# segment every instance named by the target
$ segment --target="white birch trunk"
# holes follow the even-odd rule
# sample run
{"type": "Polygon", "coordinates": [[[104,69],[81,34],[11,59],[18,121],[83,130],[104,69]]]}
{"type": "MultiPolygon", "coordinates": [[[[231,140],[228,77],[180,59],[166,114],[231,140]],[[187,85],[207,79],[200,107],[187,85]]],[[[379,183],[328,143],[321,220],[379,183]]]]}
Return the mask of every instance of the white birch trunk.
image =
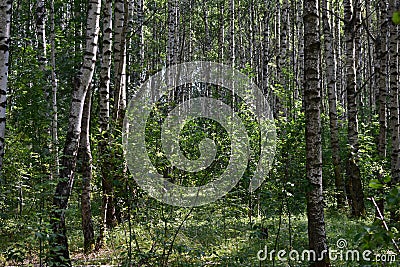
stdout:
{"type": "Polygon", "coordinates": [[[113,192],[112,181],[110,171],[111,167],[110,166],[108,148],[109,133],[110,103],[110,85],[111,75],[112,53],[112,32],[113,28],[112,11],[112,0],[106,0],[103,9],[103,21],[102,54],[100,77],[99,99],[99,109],[100,139],[99,143],[100,159],[100,165],[102,180],[102,207],[100,231],[96,246],[96,250],[100,249],[104,243],[104,239],[107,226],[107,220],[115,221],[115,211],[113,203],[113,192]]]}
{"type": "MultiPolygon", "coordinates": [[[[390,125],[392,133],[392,145],[391,162],[391,166],[392,184],[399,185],[400,181],[400,133],[399,110],[399,82],[398,63],[399,65],[398,48],[399,45],[398,40],[398,27],[391,22],[390,29],[390,43],[389,47],[390,63],[389,67],[390,69],[390,89],[391,93],[390,120],[390,125]]],[[[398,6],[395,0],[390,0],[390,16],[396,11],[398,6]]],[[[398,219],[400,216],[398,214],[398,219]]]]}
{"type": "Polygon", "coordinates": [[[167,46],[167,59],[166,63],[167,67],[169,66],[177,63],[178,31],[177,33],[178,25],[177,27],[178,21],[178,5],[177,0],[168,0],[168,34],[167,39],[168,37],[167,46]]]}
{"type": "Polygon", "coordinates": [[[309,249],[315,251],[316,257],[310,261],[313,263],[309,266],[318,267],[323,267],[330,266],[329,259],[323,252],[328,250],[326,239],[325,223],[324,218],[324,202],[322,184],[322,151],[321,120],[321,89],[319,69],[320,55],[320,48],[319,25],[318,0],[304,0],[303,5],[304,11],[303,15],[304,27],[304,98],[305,113],[306,133],[306,175],[309,182],[309,188],[307,194],[307,207],[308,227],[309,249]]]}
{"type": "MultiPolygon", "coordinates": [[[[378,24],[380,28],[378,34],[376,38],[376,63],[376,69],[378,92],[377,99],[379,126],[378,142],[377,146],[378,154],[381,166],[384,167],[384,163],[386,159],[386,141],[387,124],[386,115],[387,105],[386,101],[387,97],[387,50],[387,37],[388,29],[387,6],[387,2],[388,1],[384,0],[379,3],[380,16],[379,17],[378,24]]],[[[383,215],[384,209],[384,204],[383,199],[378,199],[377,204],[383,215]]],[[[384,174],[382,171],[378,171],[377,177],[382,183],[384,174]]]]}
{"type": "Polygon", "coordinates": [[[114,70],[115,76],[114,99],[114,120],[117,120],[121,118],[120,112],[125,109],[126,105],[126,35],[127,19],[125,14],[128,14],[127,5],[127,0],[117,0],[115,3],[115,13],[114,24],[115,28],[114,45],[114,70]]]}
{"type": "Polygon", "coordinates": [[[46,26],[46,11],[45,4],[44,0],[37,0],[36,5],[36,32],[38,44],[38,55],[39,67],[40,67],[43,72],[47,63],[46,39],[46,30],[45,32],[46,26]]]}
{"type": "Polygon", "coordinates": [[[5,132],[6,114],[7,92],[8,84],[7,86],[8,78],[9,55],[10,37],[11,13],[12,4],[12,0],[2,0],[0,3],[0,178],[3,166],[3,162],[5,141],[5,132]]]}
{"type": "Polygon", "coordinates": [[[344,206],[345,200],[343,176],[342,172],[340,156],[339,137],[337,117],[337,109],[336,104],[337,100],[336,95],[337,88],[336,87],[336,80],[337,76],[336,73],[337,65],[333,47],[332,29],[329,21],[327,1],[323,1],[322,8],[322,17],[324,37],[324,42],[326,66],[326,72],[329,107],[330,126],[331,138],[330,138],[332,150],[332,161],[334,169],[335,178],[336,194],[337,204],[339,208],[344,206]]]}
{"type": "Polygon", "coordinates": [[[356,72],[356,56],[355,45],[357,26],[357,10],[356,6],[359,4],[357,0],[352,4],[350,0],[346,0],[343,2],[344,8],[344,15],[345,25],[344,29],[346,42],[346,82],[347,102],[348,132],[349,156],[347,166],[347,171],[348,187],[351,199],[352,211],[352,216],[359,217],[365,215],[364,197],[360,173],[358,154],[359,145],[358,134],[358,114],[356,97],[357,95],[356,72]]]}
{"type": "Polygon", "coordinates": [[[82,121],[82,129],[79,152],[80,153],[79,157],[81,158],[82,162],[81,170],[82,176],[82,183],[81,206],[82,224],[82,228],[84,239],[84,253],[89,254],[94,248],[94,230],[92,217],[91,202],[91,191],[92,169],[93,169],[92,162],[92,156],[90,142],[90,129],[91,97],[91,93],[92,92],[88,91],[85,98],[84,108],[83,112],[82,121]]]}
{"type": "Polygon", "coordinates": [[[56,62],[55,33],[54,10],[54,0],[51,0],[50,7],[50,12],[51,30],[50,34],[51,52],[51,69],[52,91],[52,123],[51,127],[52,139],[52,152],[54,159],[53,176],[58,177],[59,175],[59,159],[58,152],[59,154],[58,145],[58,106],[57,102],[58,84],[56,73],[56,62]]]}
{"type": "Polygon", "coordinates": [[[101,0],[89,0],[88,7],[88,15],[86,25],[86,42],[83,63],[74,81],[74,87],[69,117],[69,121],[66,139],[63,154],[61,160],[60,179],[57,185],[53,201],[54,209],[51,219],[52,226],[55,237],[52,241],[51,248],[57,248],[57,250],[50,250],[50,259],[57,264],[71,266],[68,247],[68,243],[66,235],[65,212],[72,189],[74,180],[74,175],[80,138],[82,117],[85,98],[93,76],[98,47],[99,22],[100,16],[101,0]]]}

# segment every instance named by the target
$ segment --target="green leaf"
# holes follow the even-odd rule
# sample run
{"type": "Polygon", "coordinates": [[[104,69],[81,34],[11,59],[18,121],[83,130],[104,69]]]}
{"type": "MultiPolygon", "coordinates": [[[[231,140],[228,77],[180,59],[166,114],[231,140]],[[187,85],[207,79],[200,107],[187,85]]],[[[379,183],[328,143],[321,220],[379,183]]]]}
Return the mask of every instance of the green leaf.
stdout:
{"type": "Polygon", "coordinates": [[[383,186],[378,179],[372,179],[369,183],[369,187],[370,187],[374,189],[382,189],[383,187],[383,186]]]}
{"type": "Polygon", "coordinates": [[[392,18],[392,22],[396,25],[400,24],[400,11],[395,11],[393,14],[392,18]]]}

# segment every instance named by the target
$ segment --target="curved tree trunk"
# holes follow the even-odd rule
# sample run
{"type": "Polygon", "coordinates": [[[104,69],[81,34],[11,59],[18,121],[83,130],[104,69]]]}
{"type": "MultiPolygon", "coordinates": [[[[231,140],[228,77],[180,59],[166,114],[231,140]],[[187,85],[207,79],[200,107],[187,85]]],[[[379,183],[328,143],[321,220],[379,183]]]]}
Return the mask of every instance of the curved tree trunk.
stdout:
{"type": "Polygon", "coordinates": [[[82,128],[80,144],[80,157],[82,161],[81,171],[82,175],[82,185],[81,204],[82,224],[82,228],[84,236],[84,253],[87,254],[93,250],[94,246],[94,233],[92,217],[91,204],[91,195],[92,165],[92,158],[90,142],[90,131],[89,133],[90,125],[91,99],[91,93],[89,90],[86,95],[83,112],[82,119],[82,128]]]}
{"type": "Polygon", "coordinates": [[[50,220],[55,238],[51,240],[50,261],[59,266],[71,266],[68,247],[68,242],[66,234],[65,213],[72,190],[74,180],[74,176],[81,131],[81,126],[84,102],[89,86],[92,80],[98,47],[97,47],[99,28],[99,24],[101,0],[90,0],[88,4],[88,14],[86,26],[86,46],[84,56],[83,63],[75,79],[69,118],[69,122],[67,134],[62,157],[60,164],[60,179],[57,185],[53,201],[54,208],[50,220]]]}

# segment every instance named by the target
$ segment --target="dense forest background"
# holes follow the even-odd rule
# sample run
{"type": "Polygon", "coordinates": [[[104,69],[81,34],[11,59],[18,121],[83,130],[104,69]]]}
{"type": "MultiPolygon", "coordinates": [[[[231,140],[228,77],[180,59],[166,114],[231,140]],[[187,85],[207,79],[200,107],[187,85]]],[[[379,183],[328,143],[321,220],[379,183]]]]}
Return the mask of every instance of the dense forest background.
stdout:
{"type": "MultiPolygon", "coordinates": [[[[397,0],[277,0],[72,0],[0,0],[0,265],[69,266],[73,265],[171,266],[397,266],[400,259],[400,134],[399,111],[399,42],[400,4],[397,0]],[[254,192],[247,191],[258,157],[252,157],[241,180],[227,195],[215,202],[201,207],[176,207],[164,204],[152,198],[137,185],[126,164],[122,144],[123,121],[128,102],[150,76],[174,64],[199,60],[217,62],[231,66],[252,79],[263,92],[273,112],[277,137],[275,158],[263,185],[254,192]],[[314,260],[291,259],[281,260],[276,254],[261,261],[259,251],[313,249],[318,257],[314,260]],[[375,256],[372,261],[328,257],[324,250],[346,249],[371,250],[375,256]]],[[[214,140],[218,152],[215,164],[200,174],[176,172],[165,157],[160,147],[160,124],[172,107],[184,99],[200,96],[212,97],[233,105],[233,109],[244,114],[253,151],[259,151],[258,134],[253,115],[245,112],[246,106],[234,101],[234,96],[222,87],[204,84],[191,91],[179,87],[156,104],[146,130],[146,148],[158,172],[178,184],[193,185],[217,178],[230,160],[230,138],[220,125],[207,119],[194,120],[183,128],[181,147],[188,159],[200,157],[199,142],[206,137],[214,140]]]]}

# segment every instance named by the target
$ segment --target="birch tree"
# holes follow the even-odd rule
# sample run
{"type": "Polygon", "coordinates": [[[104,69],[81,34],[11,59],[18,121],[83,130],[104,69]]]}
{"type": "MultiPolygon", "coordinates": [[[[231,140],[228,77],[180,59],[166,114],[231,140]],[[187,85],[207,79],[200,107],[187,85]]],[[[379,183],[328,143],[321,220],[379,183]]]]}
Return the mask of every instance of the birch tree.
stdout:
{"type": "Polygon", "coordinates": [[[357,7],[359,4],[358,0],[344,0],[344,28],[346,47],[346,81],[347,103],[348,135],[349,151],[349,156],[347,164],[347,181],[351,199],[352,211],[352,216],[359,217],[365,215],[364,195],[361,181],[358,154],[359,147],[358,132],[358,114],[356,98],[357,91],[356,76],[356,53],[355,44],[358,21],[357,7]]]}
{"type": "Polygon", "coordinates": [[[53,201],[54,208],[51,218],[51,224],[55,236],[51,243],[50,259],[58,265],[62,265],[71,266],[68,247],[68,242],[66,234],[65,213],[71,193],[74,181],[74,175],[80,138],[82,118],[85,98],[93,76],[97,53],[101,0],[90,0],[88,3],[88,9],[86,27],[86,43],[82,65],[74,81],[74,87],[72,95],[72,100],[70,108],[68,128],[63,153],[60,162],[60,179],[57,185],[53,201]]]}
{"type": "MultiPolygon", "coordinates": [[[[124,159],[122,148],[118,143],[123,127],[123,121],[125,114],[127,95],[127,77],[126,73],[127,57],[127,46],[128,40],[127,36],[128,28],[128,24],[130,16],[128,4],[128,0],[119,0],[115,2],[115,9],[114,25],[115,29],[114,44],[114,79],[113,118],[112,130],[113,136],[111,152],[113,156],[111,165],[112,169],[113,181],[117,181],[121,184],[125,177],[127,170],[126,163],[124,159]]],[[[116,193],[112,201],[108,203],[108,207],[106,224],[110,228],[115,227],[119,219],[118,215],[121,214],[119,207],[115,204],[116,193]]],[[[117,191],[117,186],[112,190],[117,191]]]]}
{"type": "Polygon", "coordinates": [[[167,39],[168,37],[167,46],[167,55],[166,64],[167,68],[169,66],[177,63],[177,59],[178,37],[178,4],[177,0],[168,0],[168,34],[167,39]]]}
{"type": "Polygon", "coordinates": [[[107,214],[114,218],[115,218],[115,211],[113,201],[113,194],[112,179],[110,173],[109,150],[108,144],[110,126],[109,128],[110,106],[110,85],[111,75],[112,53],[112,28],[113,24],[112,17],[112,0],[107,0],[103,8],[102,52],[100,77],[99,100],[99,116],[100,136],[99,145],[102,186],[102,201],[101,220],[100,231],[96,246],[96,250],[103,246],[104,238],[107,225],[107,214]]]}
{"type": "Polygon", "coordinates": [[[59,176],[59,159],[58,152],[59,154],[58,145],[58,107],[57,100],[58,86],[58,82],[56,74],[56,59],[55,32],[54,9],[54,0],[50,0],[50,16],[51,28],[50,32],[51,60],[50,65],[51,63],[51,71],[52,93],[52,122],[51,127],[52,141],[52,145],[54,160],[53,174],[57,177],[59,176]]]}
{"type": "MultiPolygon", "coordinates": [[[[398,27],[394,23],[390,23],[390,30],[389,54],[390,60],[389,59],[390,78],[390,93],[391,97],[390,114],[390,126],[392,134],[391,168],[392,184],[399,185],[400,181],[400,133],[399,110],[399,79],[398,66],[399,62],[398,53],[399,46],[398,41],[398,27]]],[[[398,7],[396,0],[390,0],[390,16],[397,11],[398,7]]]]}
{"type": "Polygon", "coordinates": [[[114,46],[114,72],[115,76],[114,99],[114,119],[115,121],[124,119],[122,114],[121,116],[121,111],[125,110],[126,104],[126,44],[127,22],[128,9],[127,0],[117,0],[115,3],[115,14],[114,23],[115,27],[114,46]]]}
{"type": "Polygon", "coordinates": [[[337,117],[337,108],[336,104],[337,100],[336,93],[337,89],[336,84],[337,75],[336,74],[337,65],[333,45],[332,30],[329,19],[327,1],[322,1],[322,18],[324,38],[324,46],[326,62],[326,80],[328,94],[329,108],[330,131],[331,135],[330,138],[332,150],[332,164],[333,162],[335,180],[337,205],[339,209],[344,206],[345,200],[344,184],[340,156],[339,137],[337,117]]]}
{"type": "Polygon", "coordinates": [[[235,67],[235,63],[236,59],[235,52],[236,54],[235,48],[236,44],[235,43],[235,31],[236,33],[235,26],[235,16],[236,18],[235,11],[235,0],[230,0],[229,3],[230,24],[229,41],[229,45],[228,49],[229,55],[229,60],[232,67],[235,67]]]}
{"type": "MultiPolygon", "coordinates": [[[[224,17],[225,9],[225,2],[226,1],[222,0],[220,4],[218,18],[219,16],[218,23],[218,59],[221,63],[222,62],[224,58],[225,44],[225,21],[224,17]]],[[[189,31],[191,31],[192,22],[189,26],[189,31]]],[[[190,7],[189,12],[191,12],[191,2],[190,0],[190,7]]],[[[191,42],[191,38],[190,37],[189,42],[190,43],[191,42]]]]}
{"type": "Polygon", "coordinates": [[[4,155],[5,137],[6,110],[7,96],[7,90],[9,58],[10,32],[11,16],[12,0],[2,0],[0,3],[0,177],[2,172],[4,155]]]}
{"type": "MultiPolygon", "coordinates": [[[[377,176],[380,181],[383,182],[384,168],[384,164],[386,157],[387,119],[386,121],[387,100],[387,61],[388,58],[387,47],[388,19],[387,8],[387,1],[383,0],[385,1],[380,1],[379,6],[380,15],[378,19],[379,29],[378,34],[376,38],[376,53],[377,59],[376,70],[378,90],[377,102],[378,110],[379,126],[379,130],[377,150],[380,162],[383,167],[378,173],[377,176]]],[[[382,213],[384,208],[384,203],[382,199],[379,199],[377,203],[379,208],[382,213]]]]}
{"type": "Polygon", "coordinates": [[[264,94],[269,96],[269,80],[270,72],[271,72],[269,64],[272,58],[270,37],[269,37],[272,31],[271,28],[270,23],[271,25],[271,20],[274,16],[275,15],[268,11],[272,8],[272,5],[270,1],[266,0],[265,2],[264,0],[265,11],[264,13],[262,35],[263,35],[262,44],[262,85],[264,94]]]}
{"type": "Polygon", "coordinates": [[[92,157],[90,141],[90,128],[91,96],[91,92],[87,91],[85,99],[84,106],[82,117],[82,129],[80,141],[80,157],[82,160],[81,172],[82,174],[82,184],[81,205],[82,223],[82,227],[84,238],[84,252],[87,254],[93,250],[94,246],[94,231],[92,218],[91,201],[91,192],[92,170],[93,169],[92,162],[92,157]]]}
{"type": "Polygon", "coordinates": [[[47,63],[46,39],[46,13],[45,4],[44,0],[37,0],[36,5],[36,30],[38,45],[38,56],[39,66],[43,72],[47,63]]]}
{"type": "Polygon", "coordinates": [[[310,187],[307,193],[307,208],[308,226],[309,248],[316,253],[311,266],[318,267],[330,266],[327,254],[322,252],[328,250],[326,238],[324,215],[324,201],[322,187],[322,149],[321,138],[321,90],[319,69],[320,51],[319,24],[318,1],[314,0],[306,0],[303,2],[304,42],[304,99],[305,112],[306,134],[306,174],[310,187]]]}

